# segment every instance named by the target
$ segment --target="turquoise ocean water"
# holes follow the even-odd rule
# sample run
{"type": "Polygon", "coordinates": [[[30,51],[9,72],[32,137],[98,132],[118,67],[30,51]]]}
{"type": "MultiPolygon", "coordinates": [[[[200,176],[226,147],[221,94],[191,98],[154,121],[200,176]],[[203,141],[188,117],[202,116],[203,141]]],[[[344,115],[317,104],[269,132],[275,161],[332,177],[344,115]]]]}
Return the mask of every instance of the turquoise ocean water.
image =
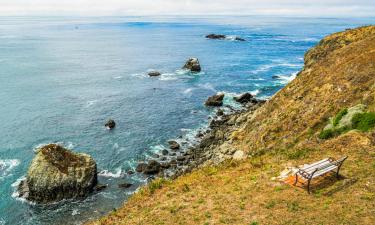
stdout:
{"type": "MultiPolygon", "coordinates": [[[[41,17],[0,17],[0,224],[79,224],[91,218],[96,218],[120,206],[146,179],[139,175],[128,176],[124,173],[135,166],[138,159],[157,151],[165,146],[167,140],[180,136],[187,137],[196,129],[204,125],[212,111],[204,107],[203,102],[209,96],[221,91],[230,96],[249,90],[260,98],[268,98],[290,81],[303,65],[303,56],[306,50],[315,45],[321,38],[330,33],[368,24],[374,24],[375,18],[351,19],[320,18],[238,17],[105,17],[101,18],[41,17]],[[92,195],[83,201],[67,201],[45,206],[31,204],[15,197],[16,184],[25,174],[37,147],[50,142],[58,142],[75,151],[88,153],[94,157],[98,164],[100,182],[110,185],[105,191],[92,195]],[[203,69],[200,74],[190,74],[180,70],[186,59],[193,56],[199,58],[203,69]],[[247,42],[206,40],[204,36],[210,33],[216,33],[242,36],[247,42]],[[109,132],[103,125],[109,117],[117,121],[116,129],[109,132]],[[160,77],[150,78],[146,74],[151,68],[163,72],[160,77]],[[135,184],[128,190],[118,189],[117,183],[130,182],[135,184]]],[[[225,104],[235,104],[227,97],[225,104]]]]}

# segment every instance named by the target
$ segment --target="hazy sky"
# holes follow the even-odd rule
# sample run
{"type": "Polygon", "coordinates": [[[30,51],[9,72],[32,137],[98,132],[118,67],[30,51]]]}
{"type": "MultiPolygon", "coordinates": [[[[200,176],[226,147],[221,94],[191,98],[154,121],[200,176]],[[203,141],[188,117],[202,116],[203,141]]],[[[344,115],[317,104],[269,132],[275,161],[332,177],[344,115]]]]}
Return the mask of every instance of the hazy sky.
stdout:
{"type": "Polygon", "coordinates": [[[190,15],[198,14],[201,15],[211,14],[236,14],[251,15],[256,14],[302,16],[346,16],[350,17],[365,16],[375,16],[375,0],[0,0],[0,15],[96,15],[100,16],[105,15],[190,15]]]}

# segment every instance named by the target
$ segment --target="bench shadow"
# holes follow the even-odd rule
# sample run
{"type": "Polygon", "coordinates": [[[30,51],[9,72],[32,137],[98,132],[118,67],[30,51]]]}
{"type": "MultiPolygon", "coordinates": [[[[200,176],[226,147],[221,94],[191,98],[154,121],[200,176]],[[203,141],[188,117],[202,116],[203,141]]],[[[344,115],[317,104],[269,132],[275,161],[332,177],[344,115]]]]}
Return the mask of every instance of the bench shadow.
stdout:
{"type": "MultiPolygon", "coordinates": [[[[324,193],[321,193],[325,196],[330,196],[344,189],[349,187],[354,184],[359,180],[357,179],[350,179],[346,177],[341,175],[338,177],[336,176],[336,172],[330,172],[326,174],[317,178],[312,179],[310,186],[310,189],[311,193],[316,193],[323,189],[333,186],[336,182],[344,180],[345,181],[341,183],[343,184],[338,185],[332,189],[331,189],[324,193]]],[[[291,176],[286,179],[285,182],[286,183],[294,187],[297,187],[303,189],[307,192],[307,181],[302,178],[298,177],[298,182],[294,186],[295,176],[291,176]]]]}

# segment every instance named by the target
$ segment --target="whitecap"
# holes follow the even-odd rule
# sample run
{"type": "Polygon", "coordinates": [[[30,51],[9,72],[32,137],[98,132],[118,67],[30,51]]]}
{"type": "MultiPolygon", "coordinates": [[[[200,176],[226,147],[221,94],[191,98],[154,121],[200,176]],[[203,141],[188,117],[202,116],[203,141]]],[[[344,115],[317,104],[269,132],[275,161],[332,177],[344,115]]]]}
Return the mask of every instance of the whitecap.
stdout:
{"type": "Polygon", "coordinates": [[[115,79],[116,79],[116,80],[124,78],[121,76],[116,76],[112,78],[115,79]]]}
{"type": "Polygon", "coordinates": [[[3,178],[10,176],[11,174],[12,176],[11,171],[20,164],[20,161],[17,159],[7,159],[3,160],[0,160],[0,179],[5,179],[3,178]]]}
{"type": "Polygon", "coordinates": [[[81,214],[80,213],[78,209],[73,209],[71,216],[72,215],[73,216],[81,214]]]}
{"type": "Polygon", "coordinates": [[[204,83],[206,84],[200,84],[197,86],[203,89],[210,90],[216,92],[217,92],[217,91],[212,84],[208,83],[204,83]]]}
{"type": "Polygon", "coordinates": [[[135,74],[131,74],[130,76],[140,78],[142,79],[147,78],[147,75],[144,73],[133,73],[135,74]]]}
{"type": "Polygon", "coordinates": [[[259,66],[256,70],[251,71],[252,74],[257,74],[261,72],[266,72],[275,67],[282,67],[295,68],[299,68],[303,66],[303,64],[301,63],[293,63],[279,62],[277,63],[273,63],[259,66]]]}
{"type": "Polygon", "coordinates": [[[195,88],[188,88],[182,92],[184,93],[182,94],[191,94],[194,89],[195,88]]]}
{"type": "Polygon", "coordinates": [[[86,105],[88,107],[92,106],[93,105],[98,101],[96,100],[91,100],[87,102],[86,105]]]}
{"type": "Polygon", "coordinates": [[[290,75],[277,75],[278,79],[278,82],[282,84],[286,84],[290,82],[295,79],[298,72],[295,72],[290,75]]]}
{"type": "Polygon", "coordinates": [[[266,79],[262,78],[250,78],[246,80],[255,81],[263,81],[266,79]]]}
{"type": "Polygon", "coordinates": [[[261,91],[257,89],[253,91],[248,92],[252,95],[255,96],[257,96],[260,92],[261,91]]]}
{"type": "Polygon", "coordinates": [[[172,73],[163,73],[159,78],[159,80],[165,81],[176,80],[177,78],[176,74],[172,73]]]}
{"type": "Polygon", "coordinates": [[[188,132],[192,130],[193,129],[185,128],[184,128],[179,129],[183,132],[188,132]]]}
{"type": "Polygon", "coordinates": [[[103,170],[98,173],[98,176],[107,177],[118,178],[122,176],[123,174],[122,175],[122,170],[120,167],[116,169],[114,173],[113,173],[108,170],[103,170]]]}

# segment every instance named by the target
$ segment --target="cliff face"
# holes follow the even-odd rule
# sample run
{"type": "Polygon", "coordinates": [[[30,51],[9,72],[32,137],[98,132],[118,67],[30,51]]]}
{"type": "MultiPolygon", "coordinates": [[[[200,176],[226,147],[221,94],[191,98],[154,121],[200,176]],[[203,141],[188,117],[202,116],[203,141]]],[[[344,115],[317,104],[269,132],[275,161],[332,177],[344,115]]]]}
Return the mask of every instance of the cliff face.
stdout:
{"type": "Polygon", "coordinates": [[[321,132],[327,125],[330,117],[340,116],[344,118],[343,109],[362,104],[370,111],[375,112],[375,26],[368,26],[333,34],[323,39],[318,45],[307,52],[305,56],[305,67],[294,80],[255,111],[250,110],[236,116],[240,119],[237,128],[223,144],[213,147],[212,151],[219,153],[226,148],[245,152],[249,155],[248,159],[241,161],[228,161],[218,166],[208,166],[180,177],[173,181],[156,180],[133,196],[122,208],[99,220],[95,224],[314,224],[372,224],[375,219],[375,133],[374,129],[365,132],[352,130],[326,140],[319,138],[321,132]],[[339,157],[345,155],[349,157],[341,170],[342,179],[324,178],[322,182],[313,183],[313,195],[308,195],[303,189],[283,184],[272,179],[286,167],[300,165],[320,160],[327,157],[339,157]]]}
{"type": "Polygon", "coordinates": [[[297,78],[280,91],[255,113],[248,116],[248,121],[241,130],[232,136],[240,147],[249,152],[276,148],[283,149],[294,147],[319,144],[320,142],[317,138],[319,132],[325,125],[327,120],[345,107],[350,107],[361,103],[367,105],[370,111],[374,111],[375,87],[375,26],[369,26],[333,34],[326,37],[315,47],[308,51],[305,56],[305,68],[299,73],[297,78]]]}

